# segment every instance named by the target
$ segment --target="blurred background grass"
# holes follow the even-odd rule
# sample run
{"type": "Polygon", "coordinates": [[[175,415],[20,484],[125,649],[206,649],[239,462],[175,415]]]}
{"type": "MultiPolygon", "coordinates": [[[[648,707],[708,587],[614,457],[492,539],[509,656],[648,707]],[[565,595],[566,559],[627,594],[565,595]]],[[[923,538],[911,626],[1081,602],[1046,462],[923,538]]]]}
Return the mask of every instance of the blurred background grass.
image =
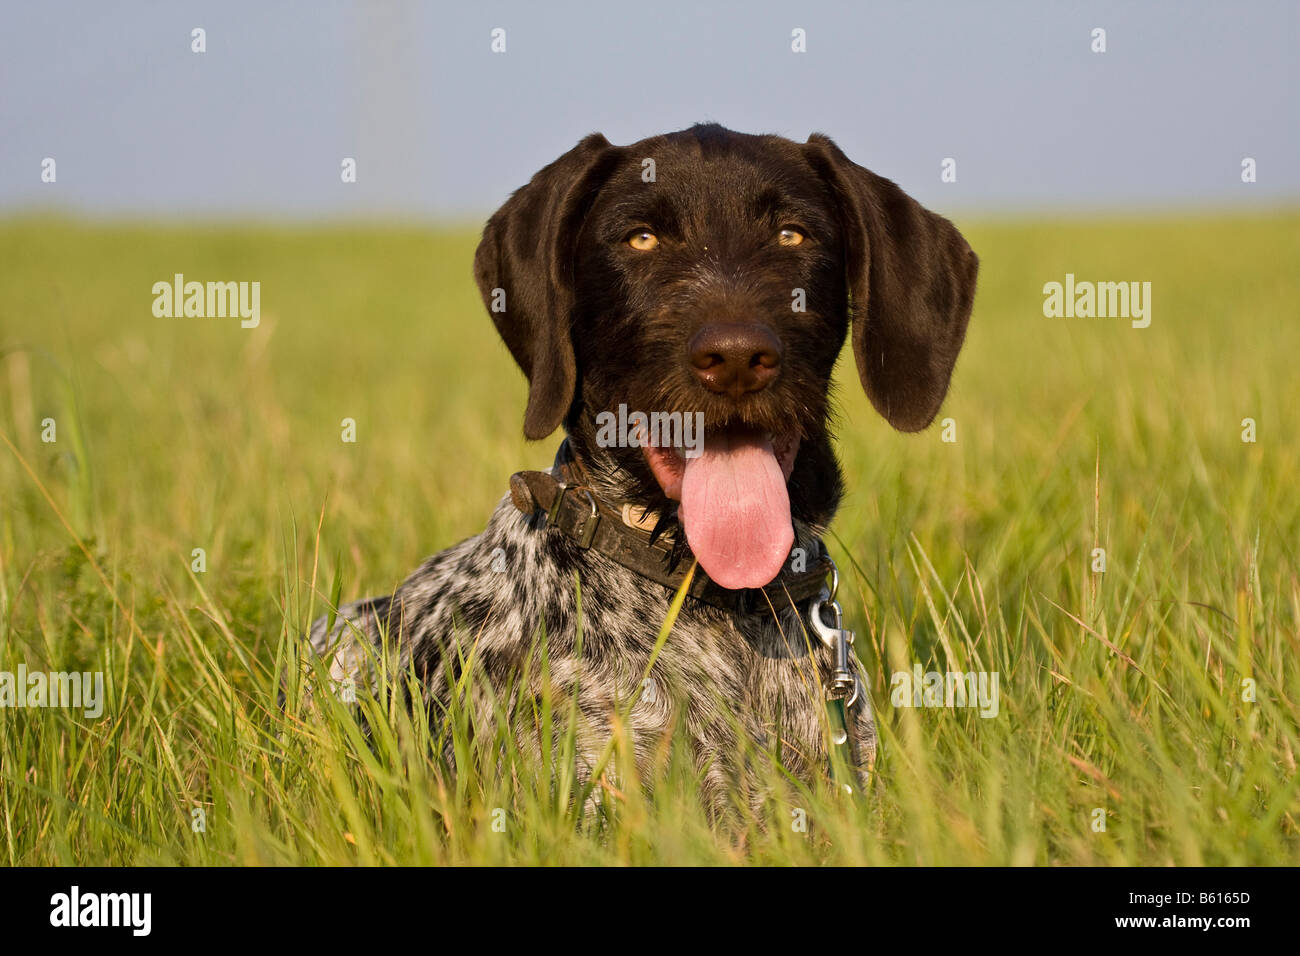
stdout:
{"type": "Polygon", "coordinates": [[[877,791],[859,808],[808,796],[824,839],[792,838],[783,819],[753,820],[743,840],[716,836],[690,807],[689,773],[664,783],[651,803],[599,827],[565,827],[551,804],[514,795],[520,825],[503,841],[481,824],[506,784],[486,773],[452,794],[415,747],[371,758],[338,713],[310,732],[277,716],[271,667],[287,636],[307,622],[316,560],[316,612],[336,572],[345,598],[388,591],[424,557],[480,530],[514,470],[548,465],[554,445],[521,439],[524,381],[494,333],[469,275],[476,230],[132,226],[27,217],[0,222],[0,427],[15,450],[0,449],[0,669],[107,669],[115,700],[99,723],[66,711],[0,711],[0,802],[9,862],[532,862],[1299,863],[1296,751],[1300,708],[1298,534],[1300,214],[957,223],[982,258],[979,298],[943,417],[955,420],[957,442],[894,433],[869,409],[847,356],[840,365],[838,441],[849,493],[832,530],[859,652],[871,674],[883,745],[877,791]],[[935,670],[998,669],[1003,700],[999,718],[891,707],[888,675],[918,662],[935,670]],[[176,271],[196,280],[260,280],[262,324],[245,331],[236,319],[155,319],[150,288],[176,271]],[[1151,281],[1152,326],[1134,330],[1126,319],[1045,319],[1042,286],[1070,272],[1079,279],[1151,281]],[[213,810],[212,826],[198,839],[188,824],[193,805],[213,810]],[[1106,574],[1090,572],[1091,548],[1106,548],[1106,574]],[[190,574],[191,549],[206,549],[207,572],[190,574]],[[340,441],[341,419],[356,419],[357,443],[340,441]],[[1258,681],[1257,702],[1242,702],[1241,678],[1258,681]],[[57,421],[58,442],[39,440],[45,417],[57,421]],[[1257,421],[1258,442],[1242,443],[1244,417],[1257,421]],[[1090,828],[1094,808],[1108,811],[1107,833],[1090,828]],[[276,746],[309,748],[274,766],[276,746]]]}

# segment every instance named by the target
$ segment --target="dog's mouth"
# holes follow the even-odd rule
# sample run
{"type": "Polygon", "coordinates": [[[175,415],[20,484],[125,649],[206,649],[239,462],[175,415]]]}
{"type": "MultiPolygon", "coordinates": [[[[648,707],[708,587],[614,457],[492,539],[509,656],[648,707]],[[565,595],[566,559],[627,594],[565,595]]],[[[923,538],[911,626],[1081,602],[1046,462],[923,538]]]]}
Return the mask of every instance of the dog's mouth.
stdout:
{"type": "Polygon", "coordinates": [[[728,589],[761,587],[775,579],[793,546],[794,537],[787,484],[799,449],[799,432],[772,433],[738,423],[706,429],[702,448],[662,447],[646,444],[641,448],[656,481],[668,498],[679,502],[678,516],[692,551],[712,580],[728,589]]]}

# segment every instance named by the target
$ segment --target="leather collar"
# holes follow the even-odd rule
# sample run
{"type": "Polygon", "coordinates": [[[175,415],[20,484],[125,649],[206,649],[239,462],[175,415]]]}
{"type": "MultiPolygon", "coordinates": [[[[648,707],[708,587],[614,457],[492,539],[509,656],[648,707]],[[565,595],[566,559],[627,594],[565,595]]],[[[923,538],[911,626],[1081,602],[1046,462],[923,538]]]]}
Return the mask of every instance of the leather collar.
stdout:
{"type": "MultiPolygon", "coordinates": [[[[591,549],[650,580],[675,591],[686,576],[687,568],[674,563],[672,546],[643,529],[626,523],[622,514],[597,497],[587,481],[581,465],[573,455],[566,438],[558,452],[554,472],[522,471],[510,476],[510,491],[513,504],[525,515],[545,515],[545,527],[560,532],[584,549],[591,549]]],[[[736,614],[758,613],[772,608],[779,609],[818,596],[833,566],[819,538],[807,569],[799,572],[785,570],[765,587],[739,590],[726,589],[715,583],[698,567],[688,595],[705,603],[736,614]]]]}

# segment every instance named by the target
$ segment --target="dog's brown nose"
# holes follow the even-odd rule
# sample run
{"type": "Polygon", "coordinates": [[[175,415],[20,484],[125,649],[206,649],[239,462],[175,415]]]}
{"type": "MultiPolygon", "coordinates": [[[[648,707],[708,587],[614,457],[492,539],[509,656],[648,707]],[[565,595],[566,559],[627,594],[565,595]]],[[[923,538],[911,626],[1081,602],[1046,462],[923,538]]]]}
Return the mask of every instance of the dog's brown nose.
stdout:
{"type": "Polygon", "coordinates": [[[689,342],[689,361],[700,381],[713,392],[740,397],[743,393],[758,391],[770,385],[778,376],[783,352],[780,341],[771,329],[758,323],[717,323],[705,325],[689,342]]]}

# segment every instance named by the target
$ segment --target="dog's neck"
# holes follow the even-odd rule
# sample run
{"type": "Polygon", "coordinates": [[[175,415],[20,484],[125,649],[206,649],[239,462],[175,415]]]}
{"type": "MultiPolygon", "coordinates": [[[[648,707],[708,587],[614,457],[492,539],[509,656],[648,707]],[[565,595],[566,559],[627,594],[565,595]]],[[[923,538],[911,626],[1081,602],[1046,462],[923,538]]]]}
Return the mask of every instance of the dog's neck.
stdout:
{"type": "MultiPolygon", "coordinates": [[[[650,533],[657,539],[662,533],[669,542],[679,541],[684,545],[676,517],[676,503],[660,496],[661,500],[647,497],[635,478],[610,455],[599,449],[595,455],[578,451],[571,436],[566,435],[556,452],[552,471],[557,477],[573,479],[593,493],[606,507],[619,514],[624,524],[650,533]]],[[[679,547],[679,556],[685,552],[679,547]]]]}
{"type": "MultiPolygon", "coordinates": [[[[638,448],[607,448],[596,442],[594,421],[587,416],[580,416],[568,423],[565,438],[557,451],[552,472],[559,477],[561,468],[566,468],[607,507],[621,516],[623,523],[650,533],[654,541],[661,537],[672,546],[675,561],[690,557],[691,552],[677,518],[677,502],[667,498],[651,476],[638,448]]],[[[836,474],[828,510],[816,520],[807,520],[796,511],[792,516],[796,547],[806,554],[817,554],[823,549],[822,536],[839,501],[838,471],[832,460],[831,469],[836,474]]]]}
{"type": "Polygon", "coordinates": [[[673,520],[677,504],[664,496],[644,462],[639,448],[604,448],[596,439],[596,426],[589,416],[583,416],[566,427],[566,437],[557,454],[557,466],[561,456],[567,456],[596,495],[613,507],[621,508],[624,504],[647,514],[665,515],[673,520]]]}
{"type": "Polygon", "coordinates": [[[688,572],[693,563],[692,553],[676,521],[665,516],[654,522],[637,521],[631,502],[610,502],[591,484],[589,467],[575,454],[567,437],[559,448],[551,472],[519,472],[512,476],[510,502],[521,512],[543,521],[536,527],[551,529],[576,542],[582,551],[591,550],[672,590],[689,585],[689,594],[700,601],[736,614],[754,614],[788,605],[801,606],[825,592],[826,579],[834,567],[817,532],[796,520],[791,560],[774,579],[763,586],[733,590],[718,586],[702,569],[691,578],[688,572]]]}
{"type": "MultiPolygon", "coordinates": [[[[663,493],[638,447],[606,447],[597,440],[598,429],[593,416],[580,407],[573,412],[565,424],[567,452],[579,463],[585,483],[601,499],[617,510],[625,507],[652,524],[662,521],[675,528],[677,504],[663,493]]],[[[789,485],[792,518],[797,539],[804,539],[804,530],[818,538],[829,526],[839,504],[842,485],[838,466],[826,430],[804,436],[789,485]]]]}

